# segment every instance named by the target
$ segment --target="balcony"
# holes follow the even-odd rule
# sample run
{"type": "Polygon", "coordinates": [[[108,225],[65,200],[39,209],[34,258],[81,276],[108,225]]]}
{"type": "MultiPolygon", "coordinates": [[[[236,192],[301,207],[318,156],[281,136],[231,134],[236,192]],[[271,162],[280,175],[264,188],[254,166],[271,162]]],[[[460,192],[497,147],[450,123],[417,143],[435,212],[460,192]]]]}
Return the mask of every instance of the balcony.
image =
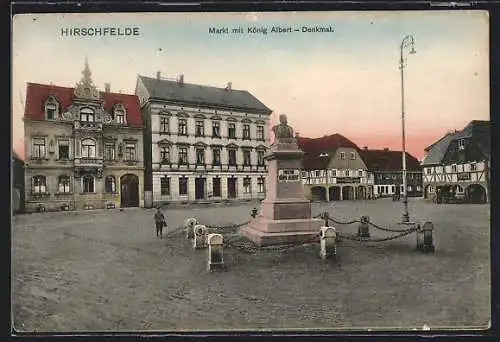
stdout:
{"type": "Polygon", "coordinates": [[[76,130],[91,131],[102,131],[102,123],[100,122],[93,122],[79,121],[75,121],[74,125],[74,129],[76,130]]]}
{"type": "Polygon", "coordinates": [[[98,158],[75,158],[74,163],[75,167],[81,166],[82,167],[102,167],[103,163],[103,160],[98,158]]]}

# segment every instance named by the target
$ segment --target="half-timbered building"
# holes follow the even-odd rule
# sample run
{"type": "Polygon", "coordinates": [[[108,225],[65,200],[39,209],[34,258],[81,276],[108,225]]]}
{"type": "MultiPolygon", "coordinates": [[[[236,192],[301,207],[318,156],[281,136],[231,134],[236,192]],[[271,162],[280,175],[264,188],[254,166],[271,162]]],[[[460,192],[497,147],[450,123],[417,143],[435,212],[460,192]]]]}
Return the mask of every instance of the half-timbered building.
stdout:
{"type": "Polygon", "coordinates": [[[111,92],[109,84],[105,84],[105,91],[99,91],[93,83],[90,70],[86,60],[81,81],[74,88],[43,84],[28,83],[24,118],[25,142],[25,183],[26,211],[33,211],[127,207],[143,206],[142,121],[138,98],[134,95],[111,92]]]}
{"type": "Polygon", "coordinates": [[[325,201],[348,200],[366,199],[372,197],[373,191],[373,174],[368,171],[366,166],[359,153],[359,149],[356,144],[339,134],[334,134],[317,138],[312,138],[298,137],[298,142],[299,146],[305,153],[303,160],[302,171],[302,182],[304,185],[304,189],[311,200],[316,201],[325,201]]]}
{"type": "Polygon", "coordinates": [[[484,203],[489,201],[491,188],[490,187],[490,122],[476,120],[471,122],[462,130],[448,133],[436,142],[425,149],[426,154],[422,162],[423,174],[424,196],[437,202],[460,201],[475,203],[484,203]]]}
{"type": "Polygon", "coordinates": [[[183,74],[176,79],[163,78],[159,71],[155,77],[138,76],[136,87],[136,93],[140,100],[145,127],[144,136],[145,173],[147,205],[167,203],[214,202],[233,200],[257,200],[265,198],[267,166],[264,156],[270,142],[269,125],[271,110],[246,90],[235,90],[229,82],[225,88],[185,83],[183,74]]]}

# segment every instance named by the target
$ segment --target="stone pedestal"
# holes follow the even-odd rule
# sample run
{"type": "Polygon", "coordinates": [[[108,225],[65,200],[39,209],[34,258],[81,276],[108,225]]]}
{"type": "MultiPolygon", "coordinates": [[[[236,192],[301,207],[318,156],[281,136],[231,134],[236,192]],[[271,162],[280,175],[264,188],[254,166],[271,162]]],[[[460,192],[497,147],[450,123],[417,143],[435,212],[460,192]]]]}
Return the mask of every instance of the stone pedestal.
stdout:
{"type": "Polygon", "coordinates": [[[269,162],[269,166],[266,199],[261,202],[261,209],[259,215],[252,220],[247,226],[243,228],[241,233],[260,246],[267,245],[307,242],[317,238],[324,220],[311,218],[311,202],[304,196],[301,178],[301,162],[304,152],[299,149],[296,138],[279,138],[271,145],[269,153],[265,157],[269,162]]]}

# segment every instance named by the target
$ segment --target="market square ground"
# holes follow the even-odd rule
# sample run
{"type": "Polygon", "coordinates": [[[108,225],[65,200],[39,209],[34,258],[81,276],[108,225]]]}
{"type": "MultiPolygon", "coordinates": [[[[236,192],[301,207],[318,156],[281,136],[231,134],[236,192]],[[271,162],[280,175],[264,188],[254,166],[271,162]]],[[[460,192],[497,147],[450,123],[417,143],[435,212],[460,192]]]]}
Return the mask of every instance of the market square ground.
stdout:
{"type": "MultiPolygon", "coordinates": [[[[208,273],[206,269],[206,250],[195,251],[182,234],[174,233],[163,241],[155,238],[152,210],[141,209],[33,214],[14,217],[12,231],[12,304],[14,327],[19,331],[122,331],[145,330],[180,331],[250,329],[312,329],[383,328],[421,329],[424,324],[432,328],[474,326],[487,328],[490,315],[490,211],[489,205],[435,205],[419,199],[410,199],[411,218],[433,221],[435,228],[434,235],[436,251],[433,255],[415,252],[415,234],[391,241],[367,244],[345,240],[338,244],[338,257],[326,262],[319,258],[319,242],[278,252],[247,253],[235,248],[225,248],[224,253],[227,271],[208,273]]],[[[313,214],[328,210],[331,216],[340,220],[355,219],[367,213],[375,224],[397,228],[403,204],[386,199],[368,201],[324,203],[313,203],[313,214]]],[[[189,217],[196,217],[204,224],[239,223],[248,220],[253,204],[235,206],[164,208],[170,230],[176,230],[189,217]]],[[[357,226],[336,226],[345,234],[356,232],[357,226]]],[[[391,234],[371,229],[372,237],[383,237],[391,234]]]]}

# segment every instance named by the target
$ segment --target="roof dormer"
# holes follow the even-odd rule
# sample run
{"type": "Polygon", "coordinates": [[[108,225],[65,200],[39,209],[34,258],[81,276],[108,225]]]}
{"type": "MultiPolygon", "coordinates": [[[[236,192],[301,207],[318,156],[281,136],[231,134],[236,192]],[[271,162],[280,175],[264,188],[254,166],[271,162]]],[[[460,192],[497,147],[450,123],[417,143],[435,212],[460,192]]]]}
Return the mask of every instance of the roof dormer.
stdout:
{"type": "Polygon", "coordinates": [[[59,116],[60,109],[60,105],[56,98],[54,96],[50,96],[45,100],[44,104],[45,118],[47,120],[57,120],[59,116]]]}
{"type": "Polygon", "coordinates": [[[126,124],[126,110],[125,106],[121,103],[118,103],[113,106],[112,111],[112,118],[115,123],[120,124],[126,124]]]}

